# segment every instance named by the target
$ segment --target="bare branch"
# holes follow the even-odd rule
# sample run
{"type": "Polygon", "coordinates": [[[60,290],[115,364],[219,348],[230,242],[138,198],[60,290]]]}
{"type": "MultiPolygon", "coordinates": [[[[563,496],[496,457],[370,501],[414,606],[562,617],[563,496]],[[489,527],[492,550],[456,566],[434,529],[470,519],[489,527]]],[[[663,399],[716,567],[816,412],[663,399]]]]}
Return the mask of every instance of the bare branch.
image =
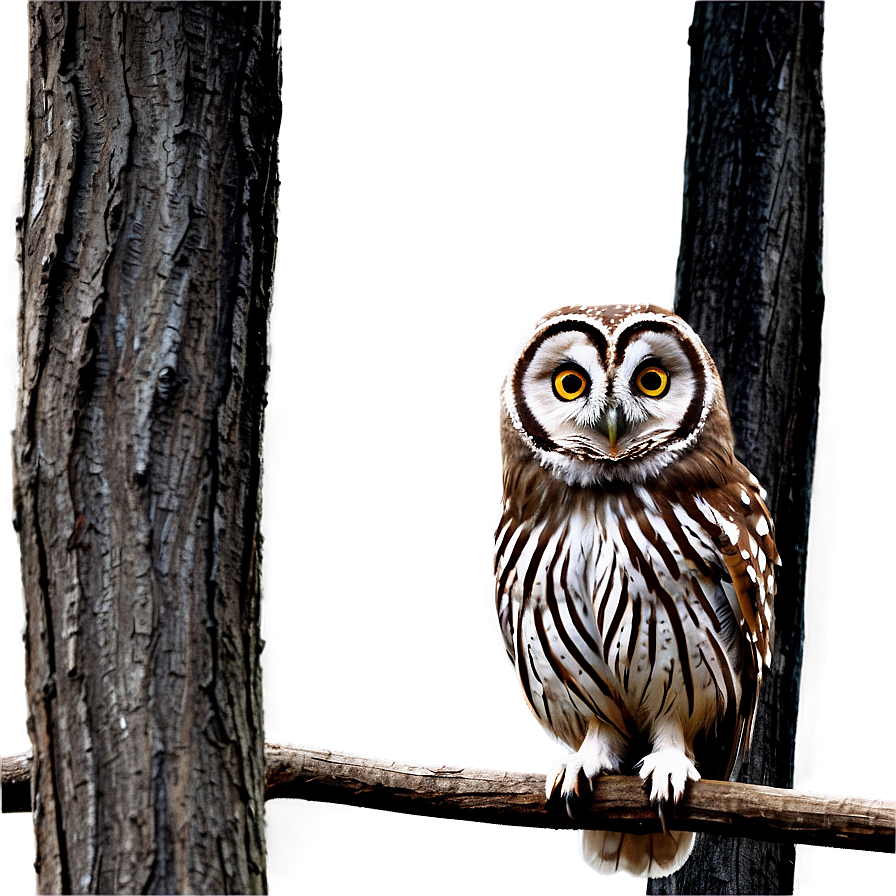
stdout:
{"type": "MultiPolygon", "coordinates": [[[[590,811],[575,823],[545,800],[545,775],[445,766],[418,766],[282,744],[266,744],[266,799],[291,798],[358,806],[415,815],[510,825],[559,829],[585,827],[643,833],[661,829],[638,777],[610,776],[599,778],[590,811]]],[[[746,784],[703,780],[690,784],[670,823],[670,828],[756,838],[764,840],[830,846],[893,853],[896,834],[896,802],[821,795],[746,784]]],[[[8,787],[22,787],[30,778],[30,753],[2,758],[4,811],[29,811],[28,803],[14,808],[7,796],[8,787]]]]}
{"type": "Polygon", "coordinates": [[[2,790],[2,813],[31,812],[31,800],[30,787],[32,763],[32,755],[30,751],[25,753],[2,757],[0,761],[0,790],[2,790]]]}

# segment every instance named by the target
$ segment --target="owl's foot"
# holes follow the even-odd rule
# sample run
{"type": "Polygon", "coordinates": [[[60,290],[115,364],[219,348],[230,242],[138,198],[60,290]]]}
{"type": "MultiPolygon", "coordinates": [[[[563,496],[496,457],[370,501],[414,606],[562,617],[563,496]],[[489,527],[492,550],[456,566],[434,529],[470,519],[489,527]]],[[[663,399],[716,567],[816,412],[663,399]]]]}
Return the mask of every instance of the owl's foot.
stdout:
{"type": "Polygon", "coordinates": [[[546,793],[549,805],[562,805],[570,818],[576,820],[590,805],[596,778],[602,774],[618,772],[619,764],[618,759],[607,746],[586,738],[581,748],[558,763],[553,772],[546,777],[546,793]]]}
{"type": "Polygon", "coordinates": [[[644,781],[651,803],[655,804],[664,830],[667,830],[666,819],[683,795],[688,781],[695,781],[701,778],[693,763],[683,751],[673,747],[666,747],[651,753],[641,761],[639,774],[644,781]]]}

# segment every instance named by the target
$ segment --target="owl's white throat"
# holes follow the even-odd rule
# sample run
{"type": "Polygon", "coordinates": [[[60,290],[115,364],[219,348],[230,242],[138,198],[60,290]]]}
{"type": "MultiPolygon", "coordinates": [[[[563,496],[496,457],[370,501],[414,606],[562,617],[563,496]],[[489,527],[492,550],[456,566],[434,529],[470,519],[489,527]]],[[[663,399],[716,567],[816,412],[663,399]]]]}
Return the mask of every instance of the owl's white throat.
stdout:
{"type": "Polygon", "coordinates": [[[554,476],[569,485],[583,487],[622,482],[634,484],[644,484],[658,477],[663,469],[681,453],[671,449],[655,450],[645,457],[635,457],[623,455],[588,458],[577,457],[563,448],[547,451],[530,444],[531,450],[542,466],[554,476]]]}

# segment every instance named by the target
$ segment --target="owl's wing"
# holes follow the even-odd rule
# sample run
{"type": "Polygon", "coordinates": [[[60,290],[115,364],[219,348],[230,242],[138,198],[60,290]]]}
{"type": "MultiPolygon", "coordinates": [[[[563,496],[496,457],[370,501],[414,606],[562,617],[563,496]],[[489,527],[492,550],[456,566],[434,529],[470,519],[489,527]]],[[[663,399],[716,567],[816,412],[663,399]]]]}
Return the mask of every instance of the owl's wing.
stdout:
{"type": "Polygon", "coordinates": [[[780,562],[774,539],[773,523],[763,498],[764,492],[753,477],[750,481],[729,485],[712,495],[712,504],[719,530],[713,536],[731,576],[737,600],[735,611],[746,639],[752,645],[753,665],[757,676],[761,679],[762,669],[770,665],[774,630],[774,598],[776,590],[776,567],[780,562]]]}
{"type": "Polygon", "coordinates": [[[704,526],[719,552],[731,579],[730,585],[725,582],[725,590],[744,639],[744,673],[741,677],[742,692],[739,727],[728,769],[746,751],[751,737],[763,669],[770,665],[774,631],[774,598],[776,590],[776,567],[781,562],[775,545],[773,524],[764,499],[764,491],[753,476],[742,467],[743,479],[693,496],[694,506],[706,521],[704,526]]]}

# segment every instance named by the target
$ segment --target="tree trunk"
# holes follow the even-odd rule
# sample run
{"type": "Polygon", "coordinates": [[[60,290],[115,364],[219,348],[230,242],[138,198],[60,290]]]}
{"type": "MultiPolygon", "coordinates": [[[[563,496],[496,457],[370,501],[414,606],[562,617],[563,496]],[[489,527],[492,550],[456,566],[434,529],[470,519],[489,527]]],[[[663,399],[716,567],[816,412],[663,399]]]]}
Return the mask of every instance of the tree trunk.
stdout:
{"type": "MultiPolygon", "coordinates": [[[[803,593],[818,402],[822,313],[821,244],[824,122],[821,98],[823,3],[697,3],[690,38],[692,55],[682,238],[677,281],[677,310],[696,328],[713,356],[724,382],[740,457],[768,489],[783,564],[776,602],[776,633],[772,667],[764,682],[752,747],[737,779],[774,787],[791,787],[803,635],[803,593]]],[[[649,893],[792,893],[795,852],[792,845],[703,836],[688,863],[676,875],[650,883],[649,893]]]]}
{"type": "Polygon", "coordinates": [[[34,3],[30,8],[30,84],[24,205],[19,244],[23,274],[19,330],[21,377],[14,445],[16,526],[19,533],[26,604],[26,670],[34,770],[32,788],[40,892],[263,892],[266,885],[263,819],[264,767],[259,628],[260,450],[266,369],[268,311],[275,249],[277,177],[276,139],[279,117],[279,4],[34,3]]]}

